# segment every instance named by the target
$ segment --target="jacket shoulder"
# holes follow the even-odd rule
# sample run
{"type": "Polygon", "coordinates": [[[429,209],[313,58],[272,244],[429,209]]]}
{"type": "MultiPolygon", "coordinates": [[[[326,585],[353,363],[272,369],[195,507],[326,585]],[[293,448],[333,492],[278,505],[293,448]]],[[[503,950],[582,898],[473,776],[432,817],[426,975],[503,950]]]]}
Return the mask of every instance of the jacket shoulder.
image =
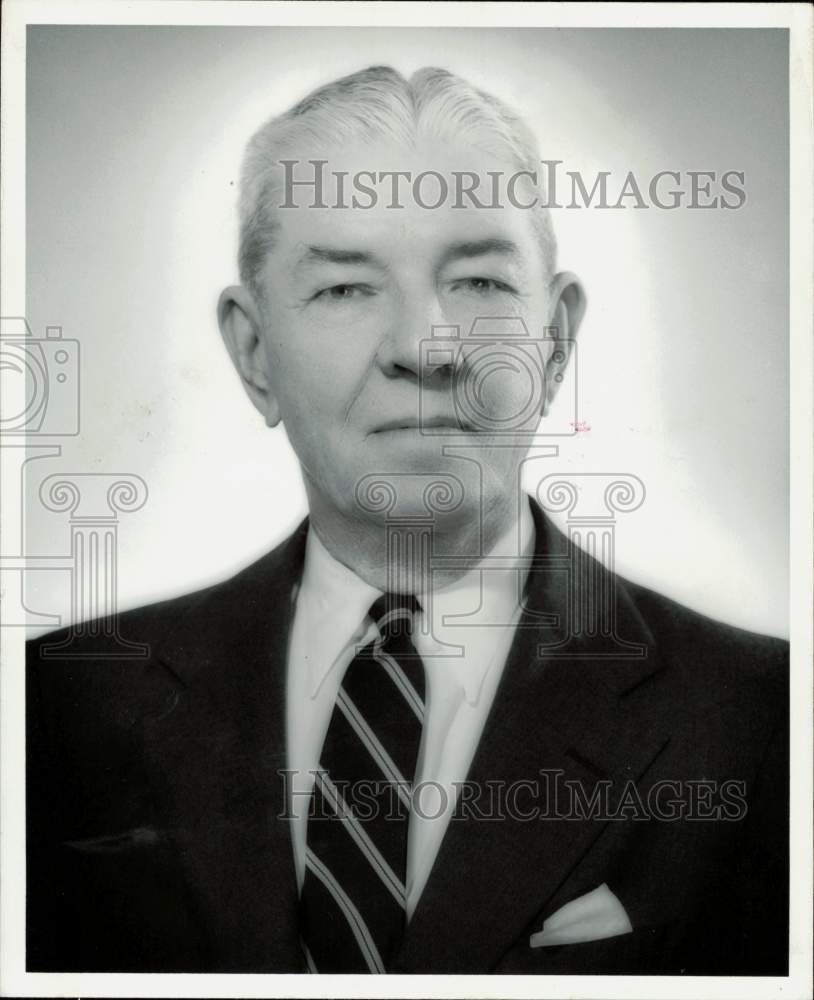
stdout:
{"type": "Polygon", "coordinates": [[[646,587],[624,580],[623,584],[651,629],[658,645],[667,650],[687,646],[713,654],[717,652],[721,655],[742,655],[757,668],[762,664],[787,661],[789,644],[785,639],[745,629],[713,618],[646,587]]]}
{"type": "Polygon", "coordinates": [[[102,658],[108,661],[117,660],[116,643],[110,644],[110,634],[121,640],[121,659],[130,661],[148,658],[143,652],[140,656],[127,645],[133,643],[151,648],[173,633],[180,625],[209,615],[219,605],[239,604],[276,577],[292,572],[291,559],[292,549],[304,541],[307,525],[304,521],[295,532],[272,550],[231,576],[215,583],[190,592],[123,611],[108,619],[89,619],[31,638],[26,644],[26,658],[29,665],[48,658],[79,661],[86,657],[91,660],[102,658]],[[58,648],[67,649],[70,643],[69,656],[59,656],[58,648]]]}
{"type": "Polygon", "coordinates": [[[788,715],[789,679],[789,643],[785,639],[748,630],[712,618],[657,592],[624,580],[623,585],[652,635],[654,647],[660,659],[685,691],[694,692],[699,701],[749,701],[776,716],[788,715]]]}
{"type": "Polygon", "coordinates": [[[69,727],[81,740],[83,726],[100,735],[99,727],[108,723],[116,730],[129,728],[135,719],[159,715],[171,706],[186,678],[177,670],[179,656],[200,663],[211,651],[227,649],[258,621],[267,620],[279,595],[296,575],[305,535],[305,522],[297,532],[267,554],[224,581],[186,594],[122,612],[112,618],[91,620],[36,637],[26,644],[27,713],[34,731],[39,724],[69,727]]]}

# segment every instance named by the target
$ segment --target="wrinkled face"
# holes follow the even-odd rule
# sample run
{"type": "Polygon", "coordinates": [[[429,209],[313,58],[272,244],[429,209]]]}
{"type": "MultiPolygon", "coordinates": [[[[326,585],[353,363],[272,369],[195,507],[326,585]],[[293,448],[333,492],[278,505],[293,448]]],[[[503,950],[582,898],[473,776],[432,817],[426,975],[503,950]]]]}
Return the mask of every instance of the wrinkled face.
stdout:
{"type": "MultiPolygon", "coordinates": [[[[555,313],[546,268],[530,212],[516,207],[456,209],[452,193],[437,209],[422,208],[405,184],[398,199],[403,208],[390,208],[389,187],[377,187],[380,195],[374,207],[313,208],[313,188],[293,188],[294,207],[275,210],[280,225],[262,273],[258,357],[267,377],[266,415],[270,422],[280,416],[302,465],[312,506],[327,506],[352,518],[389,507],[392,497],[374,493],[371,476],[378,474],[397,490],[399,513],[422,513],[426,486],[454,475],[466,494],[459,509],[463,517],[509,502],[517,489],[517,471],[555,386],[545,372],[553,347],[543,334],[555,313]],[[462,458],[443,453],[451,443],[462,458]]],[[[487,171],[514,172],[515,168],[467,145],[439,150],[377,144],[326,150],[324,203],[351,202],[350,180],[339,193],[333,174],[377,170],[438,171],[453,180],[453,171],[465,170],[482,176],[488,191],[487,171]]],[[[439,188],[430,179],[420,193],[425,204],[437,201],[439,188]]],[[[304,161],[295,176],[313,176],[304,161]]]]}

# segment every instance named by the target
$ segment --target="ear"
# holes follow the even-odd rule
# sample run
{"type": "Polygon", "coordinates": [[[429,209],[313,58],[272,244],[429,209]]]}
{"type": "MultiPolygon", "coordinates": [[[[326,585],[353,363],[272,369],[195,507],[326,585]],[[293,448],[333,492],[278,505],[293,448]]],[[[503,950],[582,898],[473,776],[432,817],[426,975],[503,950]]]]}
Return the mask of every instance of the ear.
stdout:
{"type": "Polygon", "coordinates": [[[560,272],[552,279],[549,290],[549,298],[550,304],[548,326],[556,328],[556,342],[552,344],[546,362],[546,390],[545,413],[555,397],[561,383],[555,376],[562,374],[567,366],[574,349],[576,337],[583,318],[587,303],[585,292],[578,278],[570,272],[560,272]]]}
{"type": "Polygon", "coordinates": [[[220,294],[217,310],[219,327],[227,349],[245,389],[252,402],[265,419],[266,424],[270,427],[276,426],[280,421],[279,405],[269,379],[268,364],[261,313],[251,293],[242,286],[229,286],[220,294]]]}

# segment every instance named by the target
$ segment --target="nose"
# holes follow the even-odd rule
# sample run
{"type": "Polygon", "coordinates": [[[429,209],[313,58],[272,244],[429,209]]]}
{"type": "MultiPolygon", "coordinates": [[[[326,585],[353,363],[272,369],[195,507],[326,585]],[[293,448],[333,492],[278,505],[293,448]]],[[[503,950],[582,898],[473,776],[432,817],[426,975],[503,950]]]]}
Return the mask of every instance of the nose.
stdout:
{"type": "Polygon", "coordinates": [[[398,297],[394,314],[382,339],[377,358],[382,371],[388,378],[404,378],[417,381],[437,373],[438,369],[446,366],[428,365],[422,345],[431,339],[434,326],[445,325],[446,321],[435,289],[413,289],[405,291],[398,297]]]}

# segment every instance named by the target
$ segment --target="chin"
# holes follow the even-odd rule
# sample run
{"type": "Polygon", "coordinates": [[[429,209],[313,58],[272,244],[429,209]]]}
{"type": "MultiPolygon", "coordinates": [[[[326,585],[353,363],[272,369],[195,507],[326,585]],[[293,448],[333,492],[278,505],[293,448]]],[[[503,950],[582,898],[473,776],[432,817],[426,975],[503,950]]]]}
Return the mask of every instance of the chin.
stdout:
{"type": "Polygon", "coordinates": [[[369,439],[355,454],[347,456],[341,487],[331,491],[354,516],[377,522],[389,519],[412,518],[432,519],[445,528],[460,520],[472,522],[507,500],[507,486],[517,481],[517,469],[494,468],[494,458],[489,449],[467,448],[443,454],[442,447],[450,442],[437,438],[396,433],[377,435],[374,445],[369,439]]]}

